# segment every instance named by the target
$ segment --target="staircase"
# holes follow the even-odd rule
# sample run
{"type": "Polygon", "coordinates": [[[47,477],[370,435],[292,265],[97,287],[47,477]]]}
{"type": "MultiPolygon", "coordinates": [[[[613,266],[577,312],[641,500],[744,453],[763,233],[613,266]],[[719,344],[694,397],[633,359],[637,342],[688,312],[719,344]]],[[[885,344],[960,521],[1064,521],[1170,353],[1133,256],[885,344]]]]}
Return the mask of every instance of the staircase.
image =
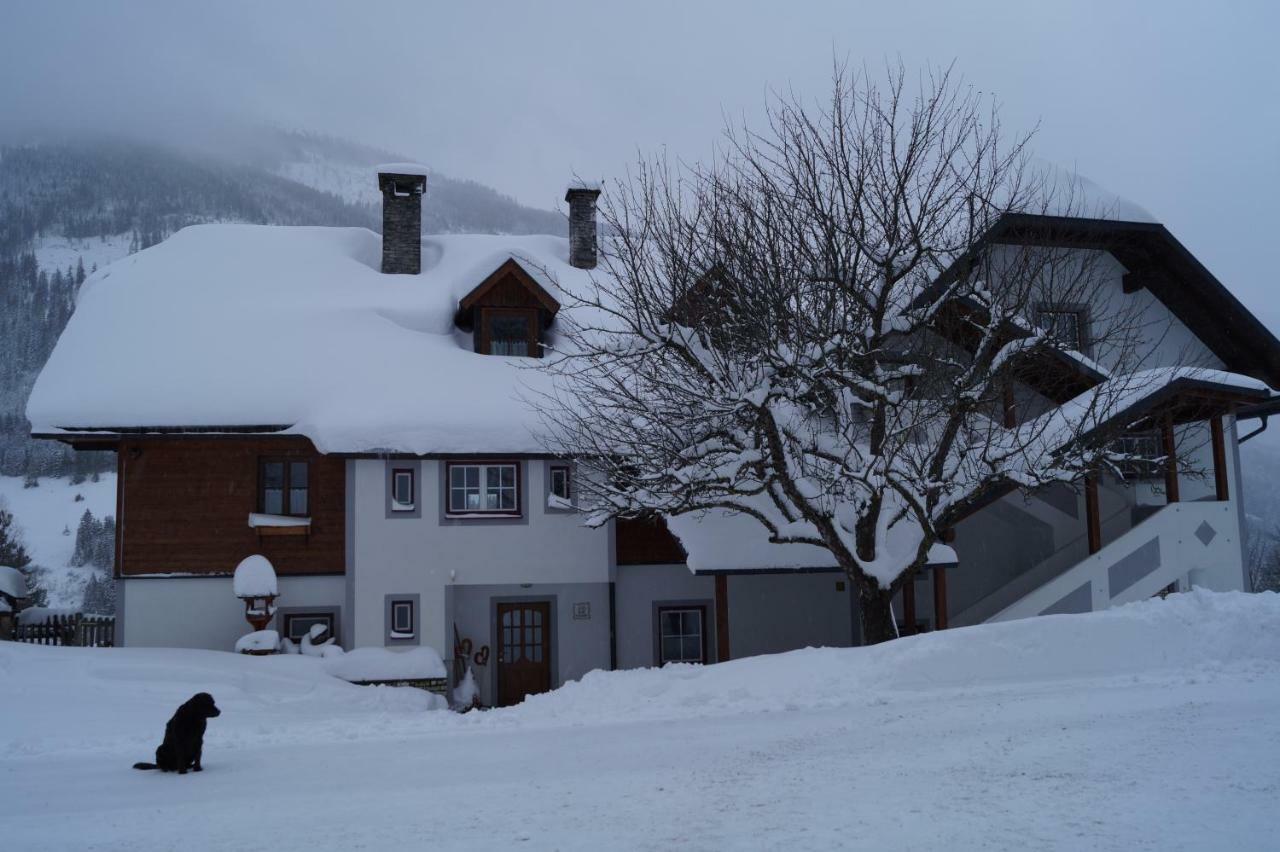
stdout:
{"type": "Polygon", "coordinates": [[[1225,501],[1177,502],[1163,507],[1098,551],[1055,575],[987,618],[990,623],[1044,614],[1088,612],[1147,598],[1197,570],[1240,561],[1237,520],[1234,503],[1225,501]]]}

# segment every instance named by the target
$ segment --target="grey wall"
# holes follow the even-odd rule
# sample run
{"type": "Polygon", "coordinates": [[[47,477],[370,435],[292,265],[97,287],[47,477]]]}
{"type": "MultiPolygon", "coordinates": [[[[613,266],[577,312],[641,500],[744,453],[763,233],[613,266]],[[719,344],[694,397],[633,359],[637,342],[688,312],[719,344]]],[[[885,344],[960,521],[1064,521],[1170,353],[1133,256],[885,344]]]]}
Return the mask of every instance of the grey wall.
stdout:
{"type": "Polygon", "coordinates": [[[526,600],[550,601],[552,613],[552,687],[581,677],[592,669],[608,669],[610,662],[609,629],[609,587],[606,583],[455,585],[450,592],[446,615],[452,627],[456,623],[460,638],[473,640],[473,653],[485,644],[490,648],[489,662],[484,666],[472,665],[483,702],[491,705],[496,697],[496,681],[498,638],[495,620],[496,602],[526,600]],[[574,604],[589,604],[590,618],[574,618],[574,604]]]}
{"type": "MultiPolygon", "coordinates": [[[[683,564],[667,565],[617,566],[615,583],[617,647],[617,664],[620,669],[650,667],[657,664],[654,651],[653,604],[658,601],[681,600],[714,600],[714,578],[707,576],[695,576],[683,564]]],[[[716,621],[712,605],[707,612],[709,624],[708,650],[711,657],[715,656],[714,626],[716,621]]]]}
{"type": "MultiPolygon", "coordinates": [[[[132,647],[175,647],[232,650],[237,639],[252,630],[244,618],[244,603],[233,595],[231,577],[174,577],[170,578],[132,578],[119,581],[128,602],[117,627],[124,631],[118,638],[120,644],[132,647]]],[[[345,581],[342,575],[327,576],[279,577],[277,606],[294,610],[312,607],[342,607],[344,603],[345,581]]],[[[338,620],[345,621],[347,612],[343,609],[338,620]]]]}
{"type": "Polygon", "coordinates": [[[732,658],[779,652],[806,647],[847,647],[856,643],[852,588],[842,573],[824,573],[751,575],[732,575],[727,577],[730,647],[732,658]],[[836,589],[844,581],[844,591],[836,589]]]}

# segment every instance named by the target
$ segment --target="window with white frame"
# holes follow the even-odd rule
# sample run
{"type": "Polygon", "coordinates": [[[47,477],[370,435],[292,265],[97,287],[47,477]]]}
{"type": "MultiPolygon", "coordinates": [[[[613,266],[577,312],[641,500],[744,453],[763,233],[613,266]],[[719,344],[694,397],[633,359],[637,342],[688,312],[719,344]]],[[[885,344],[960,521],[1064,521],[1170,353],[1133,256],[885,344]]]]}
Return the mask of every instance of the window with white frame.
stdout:
{"type": "Polygon", "coordinates": [[[555,497],[566,502],[571,501],[570,469],[568,465],[553,465],[550,469],[550,493],[555,497]]]}
{"type": "Polygon", "coordinates": [[[391,622],[390,629],[390,639],[411,639],[415,637],[414,616],[414,600],[395,600],[391,602],[390,611],[391,622]]]}
{"type": "Polygon", "coordinates": [[[416,490],[414,470],[410,468],[400,468],[392,470],[391,483],[391,511],[401,511],[407,512],[415,510],[416,490]]]}
{"type": "Polygon", "coordinates": [[[674,662],[691,663],[706,663],[705,623],[705,607],[659,607],[658,616],[659,642],[659,665],[674,662]]]}
{"type": "Polygon", "coordinates": [[[447,469],[448,483],[448,514],[456,515],[469,514],[495,514],[518,515],[520,511],[519,500],[519,465],[514,462],[450,462],[447,469]]]}

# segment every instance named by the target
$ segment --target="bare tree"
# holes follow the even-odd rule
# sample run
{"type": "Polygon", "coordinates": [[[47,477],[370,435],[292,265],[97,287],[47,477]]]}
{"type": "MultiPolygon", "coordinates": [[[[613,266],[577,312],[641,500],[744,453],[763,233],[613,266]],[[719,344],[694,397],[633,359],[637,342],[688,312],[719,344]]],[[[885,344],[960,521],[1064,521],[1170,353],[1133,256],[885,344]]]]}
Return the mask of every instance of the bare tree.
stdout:
{"type": "Polygon", "coordinates": [[[559,345],[546,361],[559,389],[541,402],[549,447],[583,460],[580,494],[594,524],[612,517],[730,511],[755,518],[773,542],[825,547],[856,586],[866,642],[895,637],[890,599],[961,517],[1006,490],[1073,481],[1106,463],[1105,441],[1092,431],[1125,404],[1143,378],[1133,379],[1141,319],[1130,305],[1105,303],[1105,256],[1060,242],[1049,246],[989,241],[993,226],[1014,214],[1066,214],[1083,201],[1028,165],[1026,136],[1004,141],[996,109],[946,70],[926,72],[914,88],[900,65],[881,83],[837,67],[829,102],[812,108],[794,96],[773,98],[764,130],[729,129],[723,151],[711,165],[674,166],[662,160],[640,162],[630,180],[606,196],[602,214],[611,236],[588,292],[572,293],[559,345]],[[1097,370],[1041,312],[1044,306],[1101,303],[1106,305],[1094,322],[1093,353],[1132,378],[1111,378],[1086,394],[1079,375],[1097,370]]]}

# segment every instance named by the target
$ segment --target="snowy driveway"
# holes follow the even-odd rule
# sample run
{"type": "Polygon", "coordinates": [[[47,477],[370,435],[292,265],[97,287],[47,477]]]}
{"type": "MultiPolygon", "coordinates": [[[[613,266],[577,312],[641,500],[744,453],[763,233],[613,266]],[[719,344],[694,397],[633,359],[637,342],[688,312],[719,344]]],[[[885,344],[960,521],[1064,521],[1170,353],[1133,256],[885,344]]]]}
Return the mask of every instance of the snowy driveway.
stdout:
{"type": "MultiPolygon", "coordinates": [[[[33,717],[6,702],[2,715],[0,825],[15,848],[240,850],[488,848],[571,849],[879,848],[884,849],[1263,849],[1276,847],[1280,785],[1280,654],[1264,629],[1280,622],[1280,599],[1226,606],[1222,595],[1135,607],[1131,618],[1067,617],[1047,637],[1067,647],[1047,649],[1044,620],[965,631],[885,651],[806,651],[706,669],[604,675],[513,710],[462,717],[416,710],[395,699],[331,687],[291,672],[279,682],[241,672],[238,657],[204,653],[183,677],[211,679],[225,714],[211,723],[204,774],[179,777],[131,771],[130,762],[150,757],[141,741],[160,734],[134,717],[157,691],[190,687],[146,678],[177,660],[155,658],[105,671],[103,651],[80,654],[69,665],[46,649],[5,650],[0,671],[34,709],[72,684],[100,685],[98,700],[33,717]],[[1115,643],[1134,632],[1209,649],[1186,664],[1151,666],[1142,652],[1124,653],[1115,643]],[[859,691],[848,684],[910,657],[918,670],[952,667],[960,681],[931,686],[910,679],[859,691]],[[1021,677],[1012,661],[1026,653],[1057,661],[1048,677],[1021,677]],[[74,712],[90,713],[79,732],[89,740],[55,737],[74,712]],[[983,678],[962,671],[974,653],[993,662],[983,678]],[[781,704],[756,707],[760,689],[788,693],[781,704]],[[1077,674],[1106,650],[1105,671],[1077,674]]],[[[117,660],[148,651],[109,651],[117,660]]]]}

